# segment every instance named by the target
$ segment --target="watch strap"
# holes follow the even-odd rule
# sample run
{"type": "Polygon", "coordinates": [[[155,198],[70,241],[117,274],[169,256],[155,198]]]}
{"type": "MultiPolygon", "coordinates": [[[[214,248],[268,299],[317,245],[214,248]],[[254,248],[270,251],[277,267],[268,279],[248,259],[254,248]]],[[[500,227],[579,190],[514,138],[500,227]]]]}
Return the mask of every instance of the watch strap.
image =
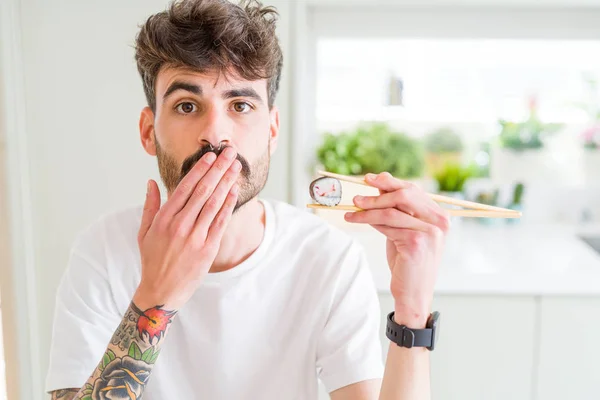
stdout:
{"type": "Polygon", "coordinates": [[[410,348],[415,347],[425,347],[429,348],[432,347],[433,329],[429,328],[421,329],[413,329],[406,326],[397,324],[394,320],[394,312],[391,312],[388,316],[387,321],[386,336],[393,342],[402,347],[410,348]]]}

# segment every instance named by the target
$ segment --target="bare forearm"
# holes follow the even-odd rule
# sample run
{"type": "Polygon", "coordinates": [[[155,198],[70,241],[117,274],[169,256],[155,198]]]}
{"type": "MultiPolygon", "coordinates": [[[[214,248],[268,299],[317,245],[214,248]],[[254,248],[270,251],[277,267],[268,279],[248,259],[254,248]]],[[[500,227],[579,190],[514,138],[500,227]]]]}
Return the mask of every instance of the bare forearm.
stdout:
{"type": "MultiPolygon", "coordinates": [[[[419,347],[407,348],[401,347],[394,343],[390,343],[386,363],[380,396],[379,400],[428,400],[431,398],[430,387],[430,352],[427,348],[419,347]]],[[[425,327],[426,322],[426,318],[422,317],[408,317],[401,312],[396,312],[395,322],[401,324],[413,327],[425,327]]]]}
{"type": "Polygon", "coordinates": [[[414,348],[410,349],[402,348],[393,343],[389,347],[380,399],[383,400],[421,400],[430,399],[429,370],[429,350],[422,348],[414,348]]]}
{"type": "Polygon", "coordinates": [[[156,362],[160,353],[160,348],[167,332],[168,327],[174,316],[174,312],[164,310],[161,306],[157,306],[141,310],[132,302],[122,321],[116,330],[99,364],[85,384],[78,391],[66,390],[58,391],[53,393],[53,399],[68,400],[74,399],[89,400],[99,398],[141,398],[156,362]],[[104,396],[100,397],[101,392],[104,396]]]}

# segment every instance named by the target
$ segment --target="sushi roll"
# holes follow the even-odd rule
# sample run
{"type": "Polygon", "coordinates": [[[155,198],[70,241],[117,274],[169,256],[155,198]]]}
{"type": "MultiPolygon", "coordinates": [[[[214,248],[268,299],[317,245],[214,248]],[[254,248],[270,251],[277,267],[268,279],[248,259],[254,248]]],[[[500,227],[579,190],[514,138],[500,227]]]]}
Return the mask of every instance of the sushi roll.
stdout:
{"type": "Polygon", "coordinates": [[[338,205],[342,198],[342,187],[341,183],[338,179],[327,177],[321,177],[312,182],[309,189],[311,198],[317,203],[326,206],[332,207],[338,205]]]}

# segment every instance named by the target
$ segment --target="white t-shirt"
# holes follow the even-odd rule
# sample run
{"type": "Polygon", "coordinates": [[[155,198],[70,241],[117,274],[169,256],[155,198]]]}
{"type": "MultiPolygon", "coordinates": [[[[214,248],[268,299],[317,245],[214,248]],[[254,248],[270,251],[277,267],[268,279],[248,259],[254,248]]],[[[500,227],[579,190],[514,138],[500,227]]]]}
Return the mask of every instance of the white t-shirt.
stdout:
{"type": "MultiPolygon", "coordinates": [[[[265,206],[266,226],[263,239],[257,250],[243,263],[228,271],[209,274],[190,300],[179,312],[171,325],[143,396],[145,400],[195,399],[225,400],[303,400],[318,399],[318,378],[328,392],[353,383],[384,376],[380,337],[380,309],[376,290],[363,249],[348,235],[314,215],[281,202],[261,200],[265,206]]],[[[46,385],[48,391],[81,386],[97,366],[140,281],[140,256],[136,240],[143,208],[136,207],[103,216],[79,235],[73,247],[69,263],[58,289],[49,367],[46,385]]]]}

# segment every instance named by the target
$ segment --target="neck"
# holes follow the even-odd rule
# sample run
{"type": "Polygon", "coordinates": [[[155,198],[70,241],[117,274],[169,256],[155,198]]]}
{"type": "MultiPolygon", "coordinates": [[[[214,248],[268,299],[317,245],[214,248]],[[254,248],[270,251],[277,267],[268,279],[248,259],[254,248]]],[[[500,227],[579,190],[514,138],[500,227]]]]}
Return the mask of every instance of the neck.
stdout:
{"type": "Polygon", "coordinates": [[[211,273],[226,271],[238,265],[248,258],[259,246],[263,238],[265,227],[265,211],[263,206],[256,197],[238,209],[233,215],[228,226],[226,231],[223,236],[218,253],[210,270],[211,273]]]}

